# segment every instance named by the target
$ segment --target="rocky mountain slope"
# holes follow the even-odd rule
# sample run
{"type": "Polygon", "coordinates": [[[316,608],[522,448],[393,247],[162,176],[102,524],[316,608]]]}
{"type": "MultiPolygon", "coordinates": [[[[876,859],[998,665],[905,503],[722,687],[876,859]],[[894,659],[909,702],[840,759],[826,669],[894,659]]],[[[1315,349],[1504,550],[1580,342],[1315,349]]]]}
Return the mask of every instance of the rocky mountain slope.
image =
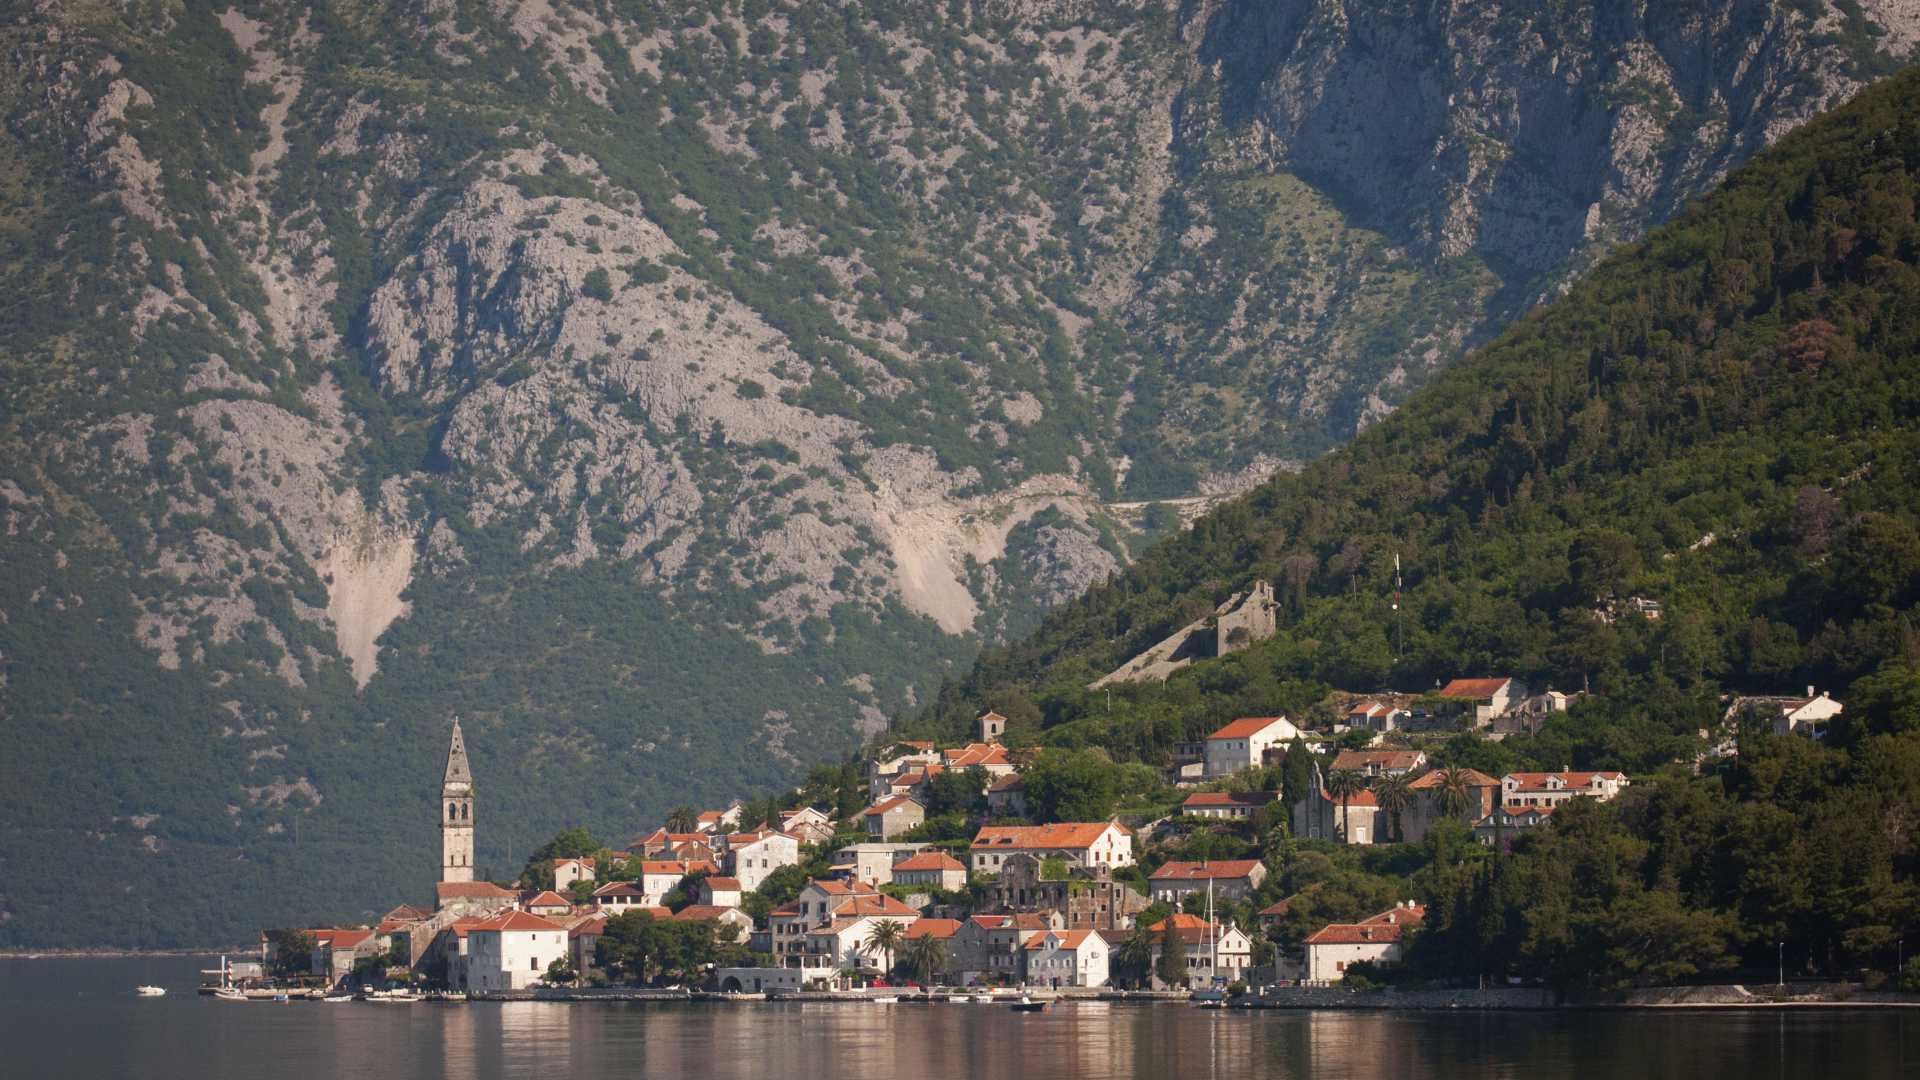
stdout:
{"type": "Polygon", "coordinates": [[[1778,135],[1911,53],[1917,15],[1909,0],[1630,6],[1600,17],[1579,6],[1305,3],[464,3],[42,3],[0,29],[8,62],[0,79],[0,514],[6,519],[0,633],[0,943],[210,941],[255,921],[336,915],[424,885],[433,765],[448,715],[465,716],[484,793],[481,856],[500,865],[562,821],[616,832],[673,804],[758,791],[918,701],[981,640],[1017,634],[1199,506],[1347,438],[1471,343],[1778,135]],[[55,897],[39,887],[81,851],[120,891],[55,897]]]}

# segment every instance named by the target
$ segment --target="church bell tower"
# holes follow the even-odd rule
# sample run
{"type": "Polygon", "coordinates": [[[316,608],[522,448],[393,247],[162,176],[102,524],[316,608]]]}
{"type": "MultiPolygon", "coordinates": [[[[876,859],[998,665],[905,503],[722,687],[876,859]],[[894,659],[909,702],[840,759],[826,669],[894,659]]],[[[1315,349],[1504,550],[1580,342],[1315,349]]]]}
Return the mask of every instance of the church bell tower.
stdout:
{"type": "Polygon", "coordinates": [[[442,859],[440,882],[472,882],[475,876],[474,865],[473,781],[459,721],[454,719],[439,805],[441,809],[442,859]]]}

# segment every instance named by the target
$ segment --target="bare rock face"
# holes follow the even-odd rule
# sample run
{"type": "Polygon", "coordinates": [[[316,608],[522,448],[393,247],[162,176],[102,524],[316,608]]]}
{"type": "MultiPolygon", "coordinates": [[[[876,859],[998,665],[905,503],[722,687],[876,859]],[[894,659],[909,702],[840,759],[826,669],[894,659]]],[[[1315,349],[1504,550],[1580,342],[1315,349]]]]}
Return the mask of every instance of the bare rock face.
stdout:
{"type": "MultiPolygon", "coordinates": [[[[14,775],[34,778],[0,813],[0,858],[21,881],[53,878],[33,853],[81,846],[138,879],[245,885],[349,915],[413,874],[417,821],[399,843],[367,844],[369,820],[403,821],[449,715],[461,714],[517,841],[576,823],[616,836],[676,803],[757,794],[844,750],[935,689],[943,673],[1119,569],[1144,532],[1172,528],[1383,417],[1430,372],[1913,47],[1911,3],[1632,5],[1543,16],[1531,5],[1329,0],[931,5],[732,0],[712,5],[392,2],[342,8],[41,5],[0,29],[9,66],[0,152],[0,526],[0,719],[54,737],[15,739],[14,775]],[[359,853],[318,888],[273,846],[296,840],[359,853]]],[[[180,918],[177,891],[113,900],[113,915],[5,894],[1,946],[180,918]]],[[[238,914],[213,914],[182,940],[233,940],[238,914]]],[[[264,898],[246,921],[317,917],[264,898]]],[[[480,848],[512,874],[504,832],[480,848]]]]}

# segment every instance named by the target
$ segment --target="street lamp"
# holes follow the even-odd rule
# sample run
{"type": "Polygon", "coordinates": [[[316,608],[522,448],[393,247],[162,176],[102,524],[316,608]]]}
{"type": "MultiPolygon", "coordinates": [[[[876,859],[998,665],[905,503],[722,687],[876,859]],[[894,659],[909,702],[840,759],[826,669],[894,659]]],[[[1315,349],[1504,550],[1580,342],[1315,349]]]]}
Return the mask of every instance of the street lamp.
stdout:
{"type": "Polygon", "coordinates": [[[1784,940],[1778,943],[1778,986],[1783,989],[1784,985],[1784,940]]]}

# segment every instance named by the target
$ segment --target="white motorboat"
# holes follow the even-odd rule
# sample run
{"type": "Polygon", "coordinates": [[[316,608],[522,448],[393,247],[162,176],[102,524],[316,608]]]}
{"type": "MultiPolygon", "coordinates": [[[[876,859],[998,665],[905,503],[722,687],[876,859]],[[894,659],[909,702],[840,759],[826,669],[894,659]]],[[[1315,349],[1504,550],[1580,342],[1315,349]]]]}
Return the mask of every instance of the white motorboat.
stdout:
{"type": "Polygon", "coordinates": [[[164,987],[149,985],[140,985],[135,988],[135,995],[143,997],[160,997],[165,996],[166,992],[164,987]]]}
{"type": "Polygon", "coordinates": [[[996,999],[994,995],[990,994],[974,994],[971,999],[974,1003],[981,1003],[990,1004],[994,1003],[996,999]]]}
{"type": "Polygon", "coordinates": [[[883,996],[870,998],[869,1001],[876,1004],[897,1004],[900,1000],[898,995],[892,996],[883,996]]]}
{"type": "Polygon", "coordinates": [[[248,1000],[245,994],[234,988],[223,988],[215,992],[213,996],[218,1000],[244,1002],[248,1000]]]}

